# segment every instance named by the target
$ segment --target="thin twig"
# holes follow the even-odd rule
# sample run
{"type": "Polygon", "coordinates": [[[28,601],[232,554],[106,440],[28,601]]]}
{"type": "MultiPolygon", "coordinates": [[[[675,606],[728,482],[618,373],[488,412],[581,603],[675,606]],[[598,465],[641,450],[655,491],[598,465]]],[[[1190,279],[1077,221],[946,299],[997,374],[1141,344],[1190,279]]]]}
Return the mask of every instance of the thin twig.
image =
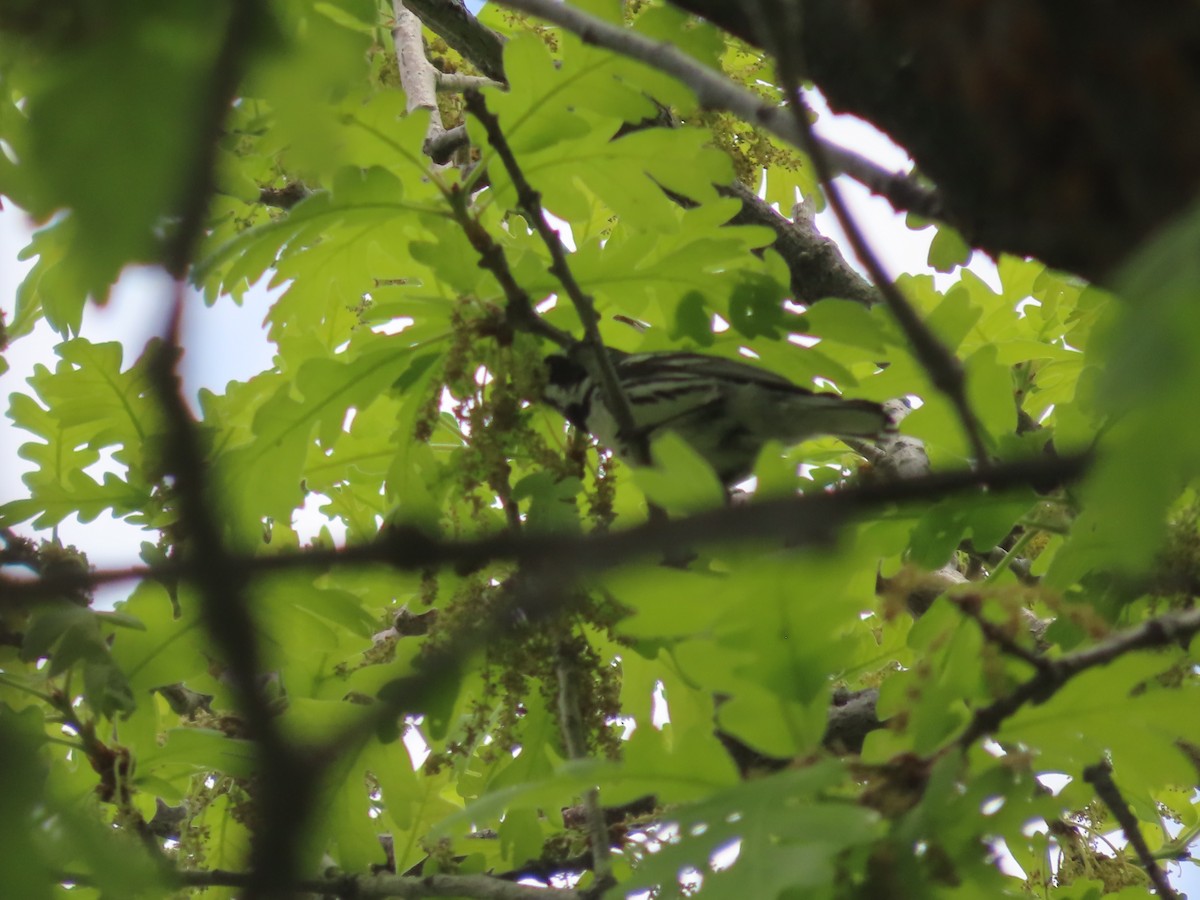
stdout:
{"type": "Polygon", "coordinates": [[[513,329],[538,335],[564,348],[569,348],[578,343],[572,335],[550,324],[537,314],[529,294],[514,278],[503,249],[471,214],[468,209],[469,195],[455,184],[447,194],[453,217],[462,229],[479,257],[479,266],[492,273],[503,291],[506,301],[506,319],[513,329]]]}
{"type": "Polygon", "coordinates": [[[961,363],[924,322],[888,275],[848,209],[836,184],[827,150],[812,132],[809,115],[794,64],[796,48],[800,45],[800,28],[796,21],[799,13],[783,4],[770,4],[769,13],[767,0],[752,0],[747,11],[757,20],[759,34],[764,47],[775,56],[780,77],[800,146],[809,156],[820,184],[856,256],[899,324],[932,384],[949,399],[957,414],[978,466],[986,467],[991,461],[979,422],[966,397],[965,374],[961,363]]]}
{"type": "Polygon", "coordinates": [[[994,583],[1007,569],[1012,568],[1016,576],[1024,583],[1037,583],[1037,578],[1030,573],[1028,560],[1024,559],[1021,554],[1037,533],[1036,529],[1026,528],[1019,538],[1014,542],[1010,550],[1006,552],[1001,551],[1001,557],[993,563],[985,583],[994,583]]]}
{"type": "Polygon", "coordinates": [[[467,75],[458,73],[444,73],[438,72],[436,88],[439,92],[459,92],[474,89],[478,90],[487,87],[502,89],[507,89],[507,85],[503,82],[480,76],[467,75]]]}
{"type": "Polygon", "coordinates": [[[890,171],[871,160],[854,151],[818,138],[818,142],[825,154],[829,165],[834,172],[843,174],[858,182],[874,194],[887,200],[895,210],[913,213],[927,219],[945,220],[946,216],[945,204],[940,193],[922,184],[908,174],[890,171]]]}
{"type": "MultiPolygon", "coordinates": [[[[572,660],[564,658],[565,648],[560,646],[556,672],[558,683],[558,702],[561,727],[567,757],[572,760],[586,758],[586,731],[582,715],[580,699],[576,684],[577,672],[572,660]]],[[[608,828],[597,788],[589,788],[582,797],[591,847],[593,871],[598,885],[608,885],[612,880],[611,848],[608,828]]]]}
{"type": "Polygon", "coordinates": [[[1116,634],[1090,647],[1053,659],[1045,658],[1037,673],[1008,695],[977,711],[956,744],[966,748],[979,738],[996,732],[1004,722],[1026,705],[1040,703],[1049,699],[1073,677],[1091,668],[1107,664],[1125,654],[1136,650],[1163,647],[1175,644],[1200,632],[1200,608],[1181,612],[1168,613],[1116,634]]]}
{"type": "Polygon", "coordinates": [[[980,600],[979,595],[960,595],[951,598],[961,612],[977,624],[985,638],[1007,655],[1025,662],[1039,672],[1052,669],[1053,665],[1048,658],[1017,643],[1004,629],[983,617],[979,608],[980,600]]]}
{"type": "Polygon", "coordinates": [[[1107,806],[1120,826],[1129,844],[1134,850],[1159,897],[1178,900],[1179,895],[1170,884],[1166,875],[1148,846],[1141,832],[1138,820],[1121,794],[1112,777],[1112,767],[1105,759],[1098,763],[1087,767],[1083,771],[1083,779],[1093,786],[1099,799],[1107,806]]]}
{"type": "MultiPolygon", "coordinates": [[[[573,347],[577,342],[572,335],[548,323],[536,312],[530,294],[515,280],[503,249],[482,225],[469,211],[470,194],[457,184],[444,192],[454,218],[479,256],[479,266],[492,273],[504,294],[506,302],[506,319],[513,329],[538,335],[564,348],[573,347]]],[[[431,156],[435,163],[450,156],[459,146],[465,145],[467,139],[465,127],[459,126],[426,141],[425,152],[431,156]]]]}
{"type": "MultiPolygon", "coordinates": [[[[669,42],[654,40],[629,29],[613,25],[559,0],[499,0],[503,5],[526,12],[574,32],[586,43],[601,46],[644,63],[677,79],[693,91],[701,107],[729,111],[751,124],[760,126],[790,144],[804,148],[804,136],[789,112],[736,85],[669,42]]],[[[898,207],[933,217],[945,207],[936,193],[908,176],[889,172],[854,152],[817,138],[832,166],[845,166],[839,170],[896,203],[906,204],[898,207]]]]}
{"type": "Polygon", "coordinates": [[[635,463],[644,465],[650,462],[648,449],[644,440],[640,440],[633,413],[599,331],[599,320],[592,298],[584,292],[574,276],[567,261],[566,249],[558,233],[551,227],[544,214],[539,193],[528,182],[504,136],[497,117],[491,114],[482,95],[476,91],[468,91],[465,95],[466,109],[483,125],[490,144],[500,158],[516,190],[518,202],[550,253],[552,261],[549,270],[561,284],[576,310],[584,329],[584,343],[590,351],[592,368],[598,374],[604,402],[616,422],[619,433],[632,442],[635,463]]]}

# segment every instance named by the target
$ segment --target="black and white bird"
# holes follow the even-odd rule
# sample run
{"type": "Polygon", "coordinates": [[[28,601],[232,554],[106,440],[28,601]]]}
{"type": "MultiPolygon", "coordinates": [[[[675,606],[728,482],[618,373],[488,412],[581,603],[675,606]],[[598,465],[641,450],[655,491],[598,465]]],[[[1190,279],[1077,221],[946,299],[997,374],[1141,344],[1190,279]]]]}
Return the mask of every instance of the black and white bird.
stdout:
{"type": "Polygon", "coordinates": [[[807,390],[778,375],[746,363],[701,354],[681,352],[624,353],[610,350],[615,372],[631,408],[637,435],[620,434],[615,418],[605,402],[603,389],[580,362],[564,354],[553,354],[546,358],[547,382],[543,399],[575,426],[586,431],[621,458],[631,459],[640,440],[648,444],[665,431],[674,431],[706,459],[726,486],[748,477],[765,442],[774,440],[790,446],[816,436],[875,438],[895,426],[880,404],[807,390]]]}

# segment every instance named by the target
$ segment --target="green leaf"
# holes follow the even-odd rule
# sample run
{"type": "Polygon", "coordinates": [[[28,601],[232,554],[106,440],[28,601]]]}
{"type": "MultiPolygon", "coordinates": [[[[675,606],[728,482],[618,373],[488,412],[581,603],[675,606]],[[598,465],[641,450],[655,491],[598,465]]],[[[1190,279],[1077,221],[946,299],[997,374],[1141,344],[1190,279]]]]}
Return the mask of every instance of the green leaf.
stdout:
{"type": "Polygon", "coordinates": [[[51,860],[45,859],[39,850],[36,832],[33,827],[35,807],[43,801],[43,789],[48,773],[45,761],[39,757],[39,750],[44,742],[44,724],[38,711],[32,708],[20,712],[0,704],[0,788],[5,798],[5,815],[0,822],[0,863],[4,868],[6,885],[21,896],[33,898],[48,898],[52,896],[52,879],[51,860]]]}
{"type": "MultiPolygon", "coordinates": [[[[237,871],[244,869],[249,855],[251,836],[243,815],[243,810],[237,808],[228,794],[221,794],[203,808],[192,824],[194,828],[202,828],[207,839],[204,843],[206,864],[216,869],[237,871]]],[[[205,893],[221,898],[235,896],[233,888],[208,888],[205,893]]]]}
{"type": "Polygon", "coordinates": [[[513,487],[512,498],[517,501],[530,500],[526,522],[530,530],[563,533],[578,533],[580,529],[579,513],[576,504],[576,498],[584,486],[577,478],[557,479],[551,472],[539,472],[519,480],[513,487]]]}
{"type": "Polygon", "coordinates": [[[111,509],[119,517],[147,507],[150,482],[156,479],[159,463],[156,454],[162,419],[151,395],[147,366],[158,346],[153,342],[135,365],[121,372],[121,349],[118,343],[94,344],[80,337],[55,347],[61,361],[53,372],[39,365],[29,382],[46,408],[24,394],[10,396],[10,416],[17,425],[45,441],[24,443],[20,455],[35,463],[35,470],[22,476],[31,496],[0,506],[0,521],[17,522],[36,516],[35,527],[51,527],[74,512],[84,523],[111,509]],[[129,469],[126,479],[109,472],[100,481],[83,471],[100,460],[99,450],[115,446],[113,460],[129,469]]]}
{"type": "Polygon", "coordinates": [[[710,347],[714,341],[712,330],[712,317],[706,303],[704,293],[693,290],[686,293],[675,307],[675,319],[671,337],[676,340],[689,339],[701,347],[710,347]]]}
{"type": "Polygon", "coordinates": [[[785,326],[788,317],[781,304],[788,293],[785,287],[767,276],[747,273],[736,287],[729,300],[728,315],[730,324],[747,338],[766,337],[775,340],[781,336],[781,328],[785,326]]]}
{"type": "Polygon", "coordinates": [[[604,576],[602,584],[621,604],[632,610],[632,615],[620,624],[621,632],[640,637],[667,636],[703,633],[729,611],[729,579],[723,575],[657,566],[620,568],[604,576]],[[687,597],[685,615],[681,599],[687,597]]]}
{"type": "Polygon", "coordinates": [[[910,547],[913,561],[925,569],[936,570],[947,562],[963,540],[969,536],[975,549],[983,553],[996,546],[1037,501],[1032,491],[1017,491],[1005,497],[987,498],[972,496],[945,499],[936,504],[921,517],[912,531],[910,547]]]}
{"type": "Polygon", "coordinates": [[[129,680],[135,697],[143,697],[154,688],[196,679],[208,671],[209,663],[205,638],[200,624],[196,597],[190,589],[183,588],[176,594],[180,615],[174,613],[172,598],[161,584],[151,581],[142,581],[128,598],[118,606],[119,612],[135,617],[146,625],[142,631],[122,630],[112,637],[112,657],[129,680]]]}
{"type": "Polygon", "coordinates": [[[878,353],[883,353],[889,341],[889,332],[879,317],[859,303],[845,300],[825,299],[804,313],[811,333],[829,341],[834,341],[878,353]]]}
{"type": "MultiPolygon", "coordinates": [[[[38,186],[32,211],[42,219],[61,208],[70,209],[76,222],[65,259],[79,288],[102,298],[125,264],[157,260],[161,240],[156,231],[181,210],[189,172],[200,163],[199,148],[206,144],[204,107],[226,22],[226,11],[218,6],[186,1],[147,13],[136,4],[122,3],[110,8],[106,28],[86,29],[67,51],[52,52],[42,60],[38,78],[28,82],[25,109],[29,123],[29,158],[23,162],[38,186]]],[[[267,32],[251,17],[244,25],[247,49],[253,49],[267,32]]]]}
{"type": "Polygon", "coordinates": [[[768,776],[715,794],[704,801],[672,811],[670,817],[679,835],[658,852],[647,855],[621,891],[662,887],[671,891],[684,872],[697,870],[704,874],[704,897],[754,897],[773,900],[789,889],[811,893],[831,889],[838,874],[834,861],[845,850],[871,842],[880,831],[875,813],[854,805],[827,800],[821,795],[837,786],[844,776],[840,764],[831,762],[768,776]],[[717,851],[740,844],[737,860],[725,870],[713,872],[710,861],[717,851]]]}
{"type": "Polygon", "coordinates": [[[928,265],[940,272],[950,272],[955,268],[969,264],[973,251],[956,229],[941,223],[936,229],[928,254],[928,265]]]}
{"type": "Polygon", "coordinates": [[[147,774],[154,773],[161,777],[167,777],[180,772],[191,774],[215,770],[239,778],[248,778],[254,773],[257,755],[253,744],[246,740],[233,738],[217,730],[197,728],[175,728],[167,732],[163,745],[146,753],[141,761],[147,774]]]}
{"type": "Polygon", "coordinates": [[[692,512],[720,505],[724,500],[724,492],[720,482],[707,462],[688,444],[674,432],[667,432],[653,441],[651,452],[654,468],[636,468],[633,473],[634,480],[650,501],[671,512],[692,512]]]}
{"type": "Polygon", "coordinates": [[[793,757],[812,746],[824,731],[829,698],[821,696],[812,710],[755,688],[745,688],[718,708],[718,722],[722,730],[746,744],[752,749],[767,756],[785,759],[793,757]],[[818,725],[815,741],[810,734],[814,723],[818,725]]]}

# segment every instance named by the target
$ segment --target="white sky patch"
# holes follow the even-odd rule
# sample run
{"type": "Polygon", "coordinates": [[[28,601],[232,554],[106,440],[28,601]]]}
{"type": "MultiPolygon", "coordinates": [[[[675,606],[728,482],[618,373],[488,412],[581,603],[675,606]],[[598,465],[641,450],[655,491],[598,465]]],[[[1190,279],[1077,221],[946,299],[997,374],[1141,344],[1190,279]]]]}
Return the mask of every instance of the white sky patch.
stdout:
{"type": "Polygon", "coordinates": [[[1037,776],[1037,779],[1041,785],[1050,791],[1052,795],[1056,796],[1061,793],[1066,786],[1072,782],[1072,777],[1063,773],[1043,773],[1037,776]]]}
{"type": "Polygon", "coordinates": [[[799,333],[792,333],[787,336],[788,342],[803,348],[811,348],[821,343],[821,338],[811,335],[799,333]]]}
{"type": "Polygon", "coordinates": [[[110,446],[100,450],[100,458],[94,463],[84,468],[83,472],[102,484],[105,474],[114,474],[123,479],[128,474],[128,467],[114,459],[114,454],[122,448],[110,446]]]}
{"type": "Polygon", "coordinates": [[[560,239],[569,252],[575,252],[576,246],[572,229],[569,223],[559,218],[547,210],[543,210],[546,219],[551,228],[557,232],[560,239]]]}
{"type": "Polygon", "coordinates": [[[406,721],[402,739],[410,758],[414,770],[419,769],[432,752],[428,743],[424,738],[419,727],[420,719],[406,721]]]}
{"type": "Polygon", "coordinates": [[[311,492],[305,495],[303,506],[293,511],[291,525],[301,543],[310,543],[321,533],[322,528],[327,528],[336,546],[341,547],[345,545],[347,529],[345,525],[340,519],[327,516],[320,511],[320,506],[330,502],[331,498],[325,494],[317,492],[311,492]]]}
{"type": "Polygon", "coordinates": [[[671,722],[670,716],[669,703],[666,695],[664,683],[660,680],[656,682],[653,692],[651,707],[651,723],[656,729],[661,730],[671,722]]]}
{"type": "Polygon", "coordinates": [[[415,320],[411,317],[399,317],[390,321],[377,324],[371,327],[371,331],[376,334],[389,335],[398,334],[414,324],[415,320]]]}
{"type": "MultiPolygon", "coordinates": [[[[958,269],[947,273],[931,272],[927,264],[929,247],[935,232],[933,226],[917,231],[907,228],[905,215],[896,212],[886,200],[870,193],[868,189],[846,176],[839,176],[835,181],[851,215],[886,271],[892,277],[900,273],[931,274],[939,291],[944,291],[959,280],[958,269]]],[[[910,171],[913,165],[906,152],[870,123],[851,115],[833,113],[818,90],[805,90],[805,96],[818,117],[813,129],[815,134],[843,147],[850,148],[884,168],[901,173],[910,171]]],[[[975,252],[967,266],[996,292],[1001,289],[998,268],[985,254],[975,252]]],[[[845,248],[849,246],[844,233],[832,210],[827,207],[815,216],[819,231],[845,248]]],[[[866,274],[853,253],[847,250],[843,253],[851,266],[861,274],[866,274]]]]}
{"type": "Polygon", "coordinates": [[[1024,318],[1029,314],[1029,310],[1035,308],[1041,308],[1042,302],[1032,297],[1026,297],[1015,305],[1015,310],[1019,318],[1024,318]]]}

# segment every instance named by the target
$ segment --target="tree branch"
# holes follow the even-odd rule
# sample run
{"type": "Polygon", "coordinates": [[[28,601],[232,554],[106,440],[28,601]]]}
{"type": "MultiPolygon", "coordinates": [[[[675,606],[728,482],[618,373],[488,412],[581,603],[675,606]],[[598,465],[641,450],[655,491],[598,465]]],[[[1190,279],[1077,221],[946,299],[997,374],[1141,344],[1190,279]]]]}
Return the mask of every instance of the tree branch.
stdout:
{"type": "Polygon", "coordinates": [[[914,213],[926,219],[946,220],[947,214],[942,196],[939,192],[922,184],[911,175],[899,172],[892,172],[854,151],[818,138],[830,167],[834,172],[846,175],[866,187],[870,192],[887,200],[895,210],[914,213]]]}
{"type": "Polygon", "coordinates": [[[811,304],[828,297],[840,297],[870,306],[881,301],[878,291],[846,262],[835,242],[817,232],[810,220],[787,218],[743,184],[718,185],[717,190],[721,195],[742,201],[742,208],[728,223],[764,225],[776,233],[774,248],[789,266],[791,294],[797,302],[811,304]]]}
{"type": "MultiPolygon", "coordinates": [[[[311,894],[344,898],[348,900],[368,900],[372,898],[407,898],[411,900],[440,897],[467,898],[474,900],[583,900],[584,895],[575,890],[525,885],[487,875],[436,874],[425,876],[402,876],[390,875],[337,877],[324,879],[296,879],[283,886],[290,895],[311,894]]],[[[196,870],[171,873],[180,886],[195,888],[220,887],[249,888],[254,885],[255,873],[220,870],[196,870]]],[[[58,876],[58,882],[87,886],[94,883],[91,877],[83,874],[63,873],[58,876]]]]}
{"type": "Polygon", "coordinates": [[[226,548],[212,499],[214,492],[200,448],[204,446],[184,400],[175,366],[179,356],[178,331],[186,289],[181,279],[175,283],[175,308],[168,339],[157,351],[150,365],[150,384],[164,415],[163,470],[172,477],[182,519],[187,523],[187,540],[181,548],[187,573],[201,594],[200,617],[226,669],[247,735],[255,742],[261,783],[258,799],[261,826],[256,831],[251,853],[252,878],[247,896],[273,893],[290,880],[297,869],[297,822],[305,817],[313,788],[298,755],[278,728],[272,707],[259,682],[261,668],[256,626],[247,601],[250,569],[226,548]]]}
{"type": "Polygon", "coordinates": [[[256,627],[247,602],[249,570],[225,548],[201,438],[184,399],[176,365],[181,353],[178,330],[187,292],[185,275],[201,233],[213,190],[218,139],[244,70],[249,47],[262,30],[263,4],[246,0],[231,7],[223,41],[212,68],[206,96],[199,115],[200,131],[192,177],[185,186],[178,225],[165,246],[165,266],[175,277],[173,309],[167,340],[155,350],[149,365],[150,387],[164,417],[162,468],[171,478],[188,537],[174,549],[180,552],[202,598],[200,617],[226,669],[246,732],[254,740],[261,782],[256,798],[260,824],[253,837],[246,897],[276,893],[296,872],[300,831],[295,825],[305,818],[313,789],[298,755],[277,727],[272,707],[259,682],[260,658],[256,627]]]}
{"type": "Polygon", "coordinates": [[[469,139],[464,125],[459,125],[444,131],[435,137],[427,140],[423,147],[424,152],[429,156],[434,163],[439,165],[448,163],[457,150],[468,145],[469,139]]]}
{"type": "Polygon", "coordinates": [[[1138,820],[1124,799],[1112,778],[1112,767],[1106,760],[1083,769],[1083,779],[1094,787],[1098,798],[1108,807],[1119,824],[1129,844],[1134,850],[1156,891],[1159,897],[1178,900],[1179,895],[1170,884],[1165,873],[1150,850],[1141,832],[1138,820]]]}
{"type": "Polygon", "coordinates": [[[1010,694],[977,711],[956,744],[965,748],[979,738],[996,732],[1004,722],[1026,705],[1045,702],[1075,676],[1091,668],[1104,665],[1127,653],[1137,650],[1168,646],[1200,632],[1200,608],[1180,612],[1168,613],[1116,634],[1092,646],[1056,659],[1044,658],[1035,675],[1020,685],[1010,694]]]}
{"type": "MultiPolygon", "coordinates": [[[[912,479],[861,484],[836,491],[761,500],[752,506],[732,505],[662,522],[647,522],[629,529],[579,536],[544,533],[523,535],[499,534],[468,540],[438,540],[411,526],[391,528],[377,542],[340,548],[315,548],[266,556],[232,557],[232,563],[242,570],[259,574],[302,568],[324,568],[334,565],[388,564],[407,571],[446,566],[470,571],[497,560],[536,562],[559,578],[605,569],[672,550],[681,550],[712,543],[740,543],[766,539],[795,546],[827,543],[847,520],[885,506],[935,500],[950,494],[987,487],[991,493],[1029,485],[1066,484],[1079,478],[1087,468],[1089,457],[1076,456],[1005,463],[983,471],[964,470],[938,473],[912,479]]],[[[5,602],[21,602],[103,584],[148,578],[171,579],[190,577],[194,563],[189,561],[88,572],[66,571],[39,579],[0,578],[5,602]]]]}
{"type": "Polygon", "coordinates": [[[487,76],[495,81],[506,82],[503,67],[503,52],[504,38],[480,23],[461,0],[404,0],[405,4],[421,21],[424,25],[444,39],[446,43],[487,76]]]}
{"type": "Polygon", "coordinates": [[[877,715],[879,688],[868,688],[857,691],[835,690],[832,703],[828,711],[826,731],[822,739],[823,746],[832,752],[860,754],[867,734],[883,726],[877,715]]]}
{"type": "Polygon", "coordinates": [[[436,98],[438,75],[437,71],[426,57],[420,20],[405,5],[404,0],[392,0],[395,23],[392,33],[397,55],[401,85],[406,97],[406,111],[410,114],[419,108],[430,111],[430,118],[425,140],[427,144],[439,137],[444,130],[436,98]]]}
{"type": "MultiPolygon", "coordinates": [[[[669,42],[654,40],[629,29],[616,26],[556,0],[500,0],[504,5],[528,13],[572,31],[586,43],[601,46],[649,65],[678,79],[694,92],[700,105],[704,108],[731,112],[751,124],[761,127],[794,146],[805,148],[805,138],[789,112],[736,85],[669,42]]],[[[832,167],[845,166],[841,171],[894,202],[903,202],[919,208],[913,210],[929,216],[943,207],[937,194],[909,177],[891,173],[851,151],[820,139],[814,139],[825,151],[832,167]]]]}

